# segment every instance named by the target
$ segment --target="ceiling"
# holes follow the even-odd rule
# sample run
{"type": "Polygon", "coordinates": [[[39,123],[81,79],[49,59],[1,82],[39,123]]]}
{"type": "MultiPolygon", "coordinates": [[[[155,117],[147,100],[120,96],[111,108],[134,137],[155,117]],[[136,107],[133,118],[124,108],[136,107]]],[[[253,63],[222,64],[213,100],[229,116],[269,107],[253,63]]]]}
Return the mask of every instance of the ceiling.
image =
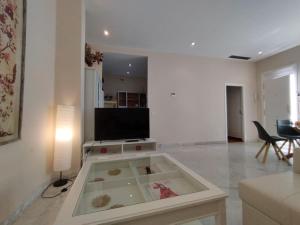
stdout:
{"type": "Polygon", "coordinates": [[[140,56],[115,53],[104,53],[103,56],[103,74],[104,76],[111,75],[118,76],[139,77],[147,77],[147,57],[143,56],[140,56]]]}
{"type": "Polygon", "coordinates": [[[294,0],[172,0],[86,0],[87,17],[86,22],[86,37],[88,42],[109,46],[145,49],[159,52],[180,53],[211,57],[226,58],[232,54],[252,57],[254,61],[264,58],[300,44],[300,0],[294,0]],[[106,28],[111,34],[106,38],[103,32],[106,28]],[[191,46],[191,42],[195,42],[195,46],[191,46]],[[264,53],[258,56],[259,51],[264,53]]]}

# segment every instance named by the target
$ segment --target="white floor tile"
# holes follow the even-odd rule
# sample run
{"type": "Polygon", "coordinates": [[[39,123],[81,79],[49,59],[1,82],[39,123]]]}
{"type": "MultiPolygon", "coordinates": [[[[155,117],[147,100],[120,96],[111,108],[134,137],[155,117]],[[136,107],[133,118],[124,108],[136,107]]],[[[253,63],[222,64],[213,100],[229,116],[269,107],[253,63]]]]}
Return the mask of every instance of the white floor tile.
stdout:
{"type": "MultiPolygon", "coordinates": [[[[262,143],[234,143],[230,144],[218,144],[202,145],[167,148],[160,149],[159,152],[166,152],[202,176],[218,186],[230,195],[227,201],[227,215],[228,225],[242,225],[242,213],[241,202],[238,193],[238,184],[240,180],[276,173],[292,170],[292,167],[287,166],[286,162],[278,161],[275,155],[272,151],[269,152],[269,156],[265,165],[262,164],[254,158],[262,143]]],[[[62,195],[54,199],[38,199],[21,215],[14,225],[52,225],[66,195],[66,192],[62,195]]]]}

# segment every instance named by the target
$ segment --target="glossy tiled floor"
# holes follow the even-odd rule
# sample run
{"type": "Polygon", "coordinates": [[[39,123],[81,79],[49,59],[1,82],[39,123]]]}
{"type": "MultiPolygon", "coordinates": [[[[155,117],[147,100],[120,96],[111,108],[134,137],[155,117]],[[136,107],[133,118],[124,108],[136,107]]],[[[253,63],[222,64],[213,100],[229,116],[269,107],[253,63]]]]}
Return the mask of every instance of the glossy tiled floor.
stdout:
{"type": "MultiPolygon", "coordinates": [[[[229,144],[218,144],[208,145],[186,146],[181,146],[164,148],[158,151],[168,153],[191,169],[218,186],[228,193],[229,197],[227,201],[227,217],[228,225],[242,225],[242,213],[241,202],[238,195],[238,184],[240,180],[275,173],[291,170],[292,168],[282,161],[278,161],[274,153],[271,150],[266,164],[264,165],[257,161],[254,157],[257,151],[260,147],[262,143],[249,143],[245,144],[241,143],[233,143],[229,144]]],[[[55,217],[65,197],[66,193],[61,196],[54,199],[38,199],[21,215],[15,225],[52,225],[55,219],[55,217]]]]}

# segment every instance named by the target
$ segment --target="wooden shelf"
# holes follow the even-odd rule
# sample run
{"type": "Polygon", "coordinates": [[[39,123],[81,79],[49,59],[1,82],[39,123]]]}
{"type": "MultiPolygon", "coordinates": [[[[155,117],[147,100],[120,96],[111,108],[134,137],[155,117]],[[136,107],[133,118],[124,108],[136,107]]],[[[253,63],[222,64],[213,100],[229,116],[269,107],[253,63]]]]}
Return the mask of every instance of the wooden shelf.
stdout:
{"type": "Polygon", "coordinates": [[[118,101],[118,108],[140,108],[147,107],[147,98],[145,93],[136,93],[123,91],[119,91],[118,94],[117,103],[118,101]]]}

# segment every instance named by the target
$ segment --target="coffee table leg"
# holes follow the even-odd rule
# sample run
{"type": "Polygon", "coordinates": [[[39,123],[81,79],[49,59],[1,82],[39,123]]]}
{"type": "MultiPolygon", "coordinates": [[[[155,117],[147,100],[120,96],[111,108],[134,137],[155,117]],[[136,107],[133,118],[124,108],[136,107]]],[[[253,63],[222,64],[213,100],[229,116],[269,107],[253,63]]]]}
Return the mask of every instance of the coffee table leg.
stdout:
{"type": "Polygon", "coordinates": [[[216,216],[216,225],[226,225],[226,212],[225,201],[226,200],[222,201],[219,203],[219,207],[218,214],[216,216]]]}

